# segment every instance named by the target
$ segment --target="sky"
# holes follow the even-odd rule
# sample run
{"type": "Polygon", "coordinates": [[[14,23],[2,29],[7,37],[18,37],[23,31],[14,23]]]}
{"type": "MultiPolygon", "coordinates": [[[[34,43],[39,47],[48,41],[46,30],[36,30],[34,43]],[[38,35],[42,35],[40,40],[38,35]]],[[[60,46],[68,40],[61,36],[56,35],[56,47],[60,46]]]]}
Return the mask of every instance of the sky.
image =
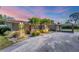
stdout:
{"type": "Polygon", "coordinates": [[[17,19],[18,20],[28,20],[28,18],[35,17],[44,18],[48,18],[54,20],[55,22],[59,22],[63,23],[68,20],[69,15],[75,12],[79,12],[79,6],[0,6],[0,14],[1,14],[13,17],[17,19]]]}

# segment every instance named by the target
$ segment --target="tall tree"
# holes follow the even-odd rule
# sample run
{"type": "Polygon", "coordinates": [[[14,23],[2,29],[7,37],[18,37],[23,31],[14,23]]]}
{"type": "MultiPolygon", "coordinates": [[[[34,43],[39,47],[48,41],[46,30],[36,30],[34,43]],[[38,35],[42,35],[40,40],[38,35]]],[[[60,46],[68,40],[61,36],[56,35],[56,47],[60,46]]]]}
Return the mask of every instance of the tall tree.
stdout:
{"type": "Polygon", "coordinates": [[[69,17],[71,22],[74,21],[75,21],[75,25],[79,19],[79,12],[74,12],[76,13],[72,13],[69,17]]]}
{"type": "Polygon", "coordinates": [[[46,18],[45,18],[41,20],[41,24],[43,24],[42,27],[44,31],[48,32],[49,28],[50,30],[50,25],[51,25],[55,22],[53,20],[46,18]]]}
{"type": "Polygon", "coordinates": [[[0,15],[0,24],[4,24],[4,21],[2,15],[0,15]]]}
{"type": "Polygon", "coordinates": [[[32,24],[39,24],[41,19],[40,18],[32,17],[34,18],[29,18],[30,21],[28,21],[32,24]]]}
{"type": "Polygon", "coordinates": [[[7,19],[5,14],[4,16],[0,15],[0,16],[0,24],[5,24],[6,19],[7,19]]]}
{"type": "Polygon", "coordinates": [[[41,19],[39,18],[33,17],[29,19],[30,21],[28,22],[32,24],[31,25],[35,28],[37,28],[41,21],[41,19]]]}
{"type": "Polygon", "coordinates": [[[52,25],[50,24],[54,23],[54,21],[46,18],[42,19],[41,23],[43,23],[47,25],[52,25]]]}

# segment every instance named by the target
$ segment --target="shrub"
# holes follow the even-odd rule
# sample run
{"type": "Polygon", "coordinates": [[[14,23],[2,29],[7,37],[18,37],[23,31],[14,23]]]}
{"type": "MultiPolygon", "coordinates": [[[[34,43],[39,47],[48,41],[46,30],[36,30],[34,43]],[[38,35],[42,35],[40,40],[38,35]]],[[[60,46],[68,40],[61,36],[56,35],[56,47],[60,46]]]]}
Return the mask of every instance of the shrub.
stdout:
{"type": "Polygon", "coordinates": [[[62,26],[62,29],[72,29],[72,26],[62,26]]]}
{"type": "Polygon", "coordinates": [[[2,49],[9,46],[13,44],[13,42],[8,40],[9,39],[3,36],[0,36],[0,49],[2,49]]]}
{"type": "Polygon", "coordinates": [[[43,29],[39,31],[42,33],[47,33],[48,31],[48,29],[43,29]]]}
{"type": "Polygon", "coordinates": [[[36,36],[40,35],[40,31],[39,30],[35,30],[37,31],[32,32],[32,36],[36,36]]]}
{"type": "Polygon", "coordinates": [[[8,31],[4,32],[4,36],[5,34],[6,36],[10,34],[11,32],[12,31],[8,31]]]}
{"type": "Polygon", "coordinates": [[[11,30],[8,26],[2,25],[0,25],[0,35],[5,35],[3,34],[7,31],[10,31],[11,30]]]}

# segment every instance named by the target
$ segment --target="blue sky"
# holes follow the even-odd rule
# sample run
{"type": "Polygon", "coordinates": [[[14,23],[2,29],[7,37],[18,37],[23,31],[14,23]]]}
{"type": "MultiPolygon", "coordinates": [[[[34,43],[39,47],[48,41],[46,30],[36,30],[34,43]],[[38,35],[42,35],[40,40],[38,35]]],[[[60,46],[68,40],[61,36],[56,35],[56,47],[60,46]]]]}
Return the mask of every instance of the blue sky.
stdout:
{"type": "Polygon", "coordinates": [[[66,21],[67,20],[69,15],[75,12],[79,12],[79,6],[2,6],[1,10],[0,8],[0,13],[2,14],[6,14],[6,15],[14,17],[19,19],[26,20],[31,17],[35,17],[44,18],[49,18],[55,21],[56,22],[62,22],[62,23],[66,21]]]}

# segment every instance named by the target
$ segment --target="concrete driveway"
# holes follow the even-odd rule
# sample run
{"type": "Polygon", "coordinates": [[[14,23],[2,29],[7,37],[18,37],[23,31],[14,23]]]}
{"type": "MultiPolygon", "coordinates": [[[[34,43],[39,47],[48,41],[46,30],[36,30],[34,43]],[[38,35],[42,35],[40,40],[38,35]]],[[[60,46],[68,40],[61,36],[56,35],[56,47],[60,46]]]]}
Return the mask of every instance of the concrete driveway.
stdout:
{"type": "Polygon", "coordinates": [[[51,33],[53,32],[46,34],[40,36],[29,38],[23,41],[13,45],[2,50],[0,51],[5,52],[74,52],[79,51],[79,33],[78,32],[72,33],[57,32],[51,33]]]}

